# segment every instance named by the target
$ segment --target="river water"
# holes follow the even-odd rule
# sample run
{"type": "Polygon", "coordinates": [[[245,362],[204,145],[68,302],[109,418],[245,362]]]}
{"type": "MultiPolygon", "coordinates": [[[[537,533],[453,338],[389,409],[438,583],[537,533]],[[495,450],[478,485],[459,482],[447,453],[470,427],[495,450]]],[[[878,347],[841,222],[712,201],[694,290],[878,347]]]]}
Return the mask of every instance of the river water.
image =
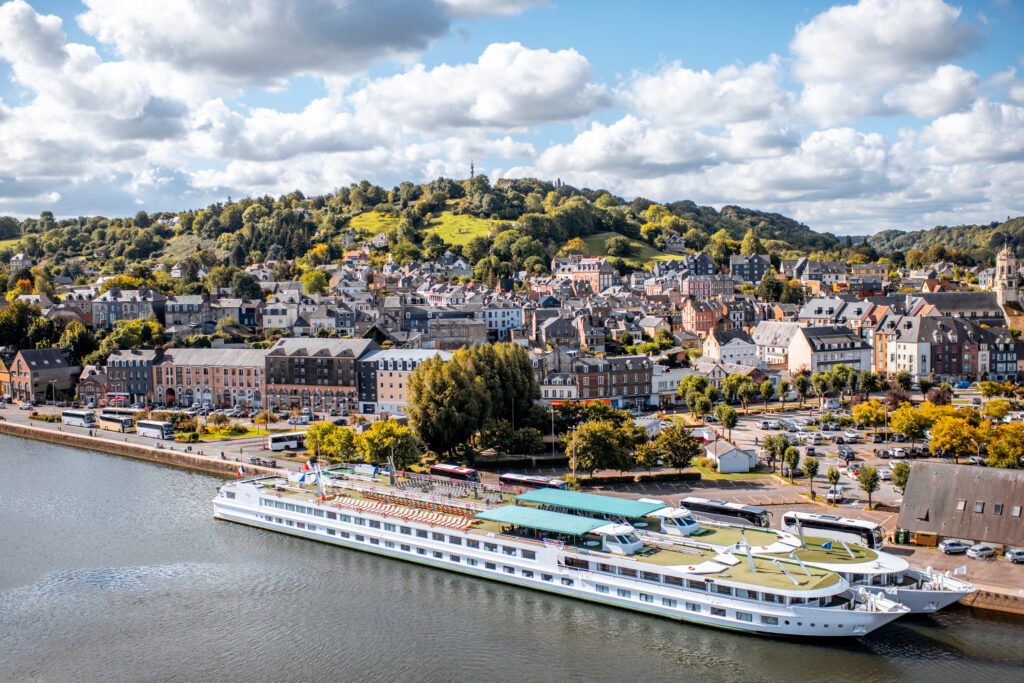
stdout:
{"type": "Polygon", "coordinates": [[[859,641],[812,643],[738,635],[530,591],[213,520],[210,502],[220,481],[212,476],[0,435],[0,679],[136,681],[451,680],[731,680],[1020,680],[1024,671],[1024,620],[957,608],[935,616],[901,620],[859,641]]]}

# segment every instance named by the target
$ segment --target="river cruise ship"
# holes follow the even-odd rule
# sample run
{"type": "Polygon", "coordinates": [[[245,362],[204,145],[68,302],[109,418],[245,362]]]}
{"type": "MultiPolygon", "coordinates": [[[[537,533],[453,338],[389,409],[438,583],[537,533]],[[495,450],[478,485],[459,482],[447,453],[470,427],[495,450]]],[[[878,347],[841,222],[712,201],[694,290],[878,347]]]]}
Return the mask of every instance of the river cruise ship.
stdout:
{"type": "MultiPolygon", "coordinates": [[[[212,501],[216,518],[471,575],[689,622],[765,635],[811,637],[853,637],[865,635],[906,613],[907,608],[888,598],[854,588],[838,573],[787,557],[763,557],[744,549],[725,549],[671,531],[686,515],[669,506],[587,494],[533,501],[536,490],[515,495],[472,482],[452,483],[420,478],[394,482],[358,469],[340,468],[317,474],[274,476],[225,483],[212,501]],[[588,514],[559,511],[580,495],[588,496],[588,514]],[[643,518],[641,528],[615,519],[643,518]]],[[[548,494],[574,494],[546,488],[548,494]]]]}

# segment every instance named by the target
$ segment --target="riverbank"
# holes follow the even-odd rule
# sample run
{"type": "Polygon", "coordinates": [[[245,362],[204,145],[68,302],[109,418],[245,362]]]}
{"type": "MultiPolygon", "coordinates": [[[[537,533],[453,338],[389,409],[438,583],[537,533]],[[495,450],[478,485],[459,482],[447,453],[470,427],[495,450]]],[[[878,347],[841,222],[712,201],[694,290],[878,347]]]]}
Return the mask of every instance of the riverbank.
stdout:
{"type": "MultiPolygon", "coordinates": [[[[227,478],[236,477],[240,462],[233,459],[221,459],[219,451],[213,448],[199,448],[195,445],[178,444],[173,442],[161,443],[159,447],[152,447],[126,441],[116,441],[109,437],[101,438],[64,431],[60,425],[41,427],[18,424],[4,420],[0,422],[0,434],[4,434],[99,452],[208,473],[227,478]],[[185,450],[191,447],[193,452],[185,450]]],[[[246,475],[279,474],[278,470],[242,463],[246,475]]]]}

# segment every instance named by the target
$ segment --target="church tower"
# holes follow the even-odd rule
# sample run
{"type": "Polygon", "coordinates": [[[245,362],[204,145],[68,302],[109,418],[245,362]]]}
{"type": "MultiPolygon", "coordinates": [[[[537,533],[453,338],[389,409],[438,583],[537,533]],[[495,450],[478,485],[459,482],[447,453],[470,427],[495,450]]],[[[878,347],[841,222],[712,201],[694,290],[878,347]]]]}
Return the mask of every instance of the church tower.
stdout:
{"type": "Polygon", "coordinates": [[[996,261],[994,287],[997,293],[998,301],[1001,306],[1011,303],[1020,304],[1020,293],[1018,283],[1018,262],[1012,250],[1007,245],[998,255],[996,261]]]}

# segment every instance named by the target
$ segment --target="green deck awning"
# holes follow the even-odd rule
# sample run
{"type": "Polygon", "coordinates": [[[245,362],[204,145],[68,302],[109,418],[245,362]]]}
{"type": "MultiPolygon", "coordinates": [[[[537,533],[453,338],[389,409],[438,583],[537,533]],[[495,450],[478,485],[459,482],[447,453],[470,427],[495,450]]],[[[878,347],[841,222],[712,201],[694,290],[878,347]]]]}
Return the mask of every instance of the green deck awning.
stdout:
{"type": "Polygon", "coordinates": [[[531,507],[512,505],[506,505],[482,512],[474,516],[478,519],[492,521],[557,533],[580,535],[607,524],[606,520],[600,520],[574,515],[549,511],[531,507]]]}
{"type": "Polygon", "coordinates": [[[614,515],[629,518],[641,518],[652,512],[667,507],[662,503],[650,503],[616,497],[546,488],[542,488],[527,492],[516,497],[520,501],[575,510],[595,514],[614,515]]]}

